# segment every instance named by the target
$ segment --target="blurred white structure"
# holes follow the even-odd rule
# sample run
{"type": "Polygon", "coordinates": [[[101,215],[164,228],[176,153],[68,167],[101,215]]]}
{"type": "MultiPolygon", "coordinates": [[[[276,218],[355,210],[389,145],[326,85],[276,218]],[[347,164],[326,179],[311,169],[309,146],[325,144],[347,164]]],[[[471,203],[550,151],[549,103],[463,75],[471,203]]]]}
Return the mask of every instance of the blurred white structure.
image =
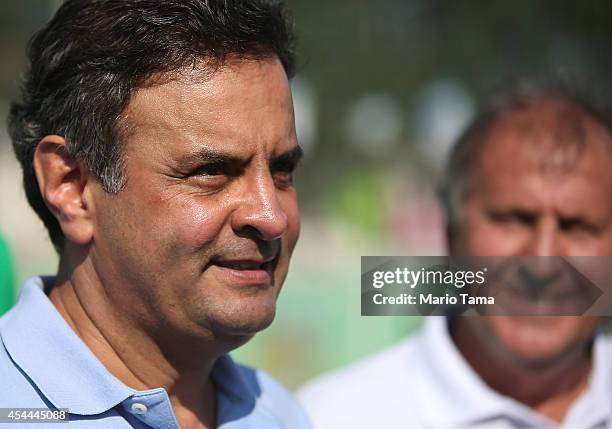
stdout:
{"type": "Polygon", "coordinates": [[[291,82],[293,101],[295,114],[296,130],[299,144],[306,153],[310,152],[316,143],[318,135],[318,98],[315,90],[312,84],[304,78],[300,76],[296,76],[291,82]]]}
{"type": "Polygon", "coordinates": [[[372,93],[357,99],[350,107],[345,118],[345,130],[347,139],[350,143],[370,156],[377,156],[387,152],[400,139],[403,128],[403,115],[401,105],[393,98],[385,94],[377,93],[372,93]]]}
{"type": "Polygon", "coordinates": [[[475,103],[468,93],[458,84],[451,81],[436,81],[423,89],[417,97],[413,123],[417,141],[422,152],[435,168],[439,169],[443,167],[450,147],[472,118],[475,110],[475,103]]]}

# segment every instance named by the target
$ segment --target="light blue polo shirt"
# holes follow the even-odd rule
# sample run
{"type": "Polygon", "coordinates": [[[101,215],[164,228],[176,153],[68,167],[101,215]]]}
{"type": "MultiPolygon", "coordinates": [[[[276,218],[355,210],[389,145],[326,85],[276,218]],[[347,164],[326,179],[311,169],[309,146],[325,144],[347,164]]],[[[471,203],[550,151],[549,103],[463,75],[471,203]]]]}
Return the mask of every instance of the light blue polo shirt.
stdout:
{"type": "MultiPolygon", "coordinates": [[[[70,426],[78,428],[150,428],[179,429],[165,388],[140,391],[128,387],[110,373],[72,330],[57,311],[43,291],[43,279],[36,277],[25,282],[17,305],[0,319],[0,408],[67,408],[70,413],[70,426]]],[[[218,427],[224,429],[285,428],[295,429],[310,428],[307,417],[288,392],[266,373],[236,364],[227,354],[216,361],[211,376],[218,391],[218,427]]],[[[21,425],[12,423],[0,426],[15,429],[21,425]]],[[[62,428],[54,423],[51,427],[62,428]]]]}

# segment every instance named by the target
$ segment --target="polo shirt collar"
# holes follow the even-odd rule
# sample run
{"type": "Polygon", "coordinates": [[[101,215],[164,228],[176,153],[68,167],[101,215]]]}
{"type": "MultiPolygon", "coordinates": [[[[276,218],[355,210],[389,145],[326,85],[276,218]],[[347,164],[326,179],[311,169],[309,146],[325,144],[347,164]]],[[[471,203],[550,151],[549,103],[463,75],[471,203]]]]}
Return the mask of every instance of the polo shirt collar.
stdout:
{"type": "Polygon", "coordinates": [[[247,428],[276,428],[280,426],[273,413],[268,412],[258,398],[262,397],[261,385],[255,371],[246,368],[242,368],[235,364],[229,355],[223,355],[216,361],[211,377],[217,388],[218,401],[217,418],[217,426],[229,429],[234,427],[247,428]]]}
{"type": "MultiPolygon", "coordinates": [[[[468,427],[478,422],[482,422],[502,416],[510,417],[520,422],[528,421],[541,427],[550,427],[554,422],[540,415],[527,406],[513,399],[500,394],[488,386],[469,365],[454,344],[448,329],[448,318],[431,316],[426,319],[424,328],[417,340],[422,351],[419,368],[420,385],[427,384],[431,390],[425,395],[420,395],[416,400],[426,421],[433,422],[436,428],[468,427]]],[[[610,352],[602,333],[598,333],[595,338],[593,358],[593,368],[589,385],[584,393],[569,411],[566,420],[571,417],[579,402],[589,401],[594,409],[590,416],[595,421],[604,420],[611,415],[612,387],[609,359],[610,352]]]]}
{"type": "Polygon", "coordinates": [[[612,376],[610,342],[606,340],[606,336],[602,331],[598,331],[595,337],[593,347],[593,366],[587,389],[577,400],[574,405],[570,408],[565,420],[567,427],[574,427],[580,422],[583,426],[587,426],[587,422],[593,427],[604,422],[609,421],[612,415],[612,376]]]}
{"type": "Polygon", "coordinates": [[[68,408],[72,414],[93,415],[105,412],[137,392],[124,384],[111,374],[75,333],[57,311],[44,292],[44,278],[36,277],[27,281],[23,286],[19,300],[15,307],[6,314],[0,333],[7,351],[14,362],[50,402],[55,408],[68,408]]]}

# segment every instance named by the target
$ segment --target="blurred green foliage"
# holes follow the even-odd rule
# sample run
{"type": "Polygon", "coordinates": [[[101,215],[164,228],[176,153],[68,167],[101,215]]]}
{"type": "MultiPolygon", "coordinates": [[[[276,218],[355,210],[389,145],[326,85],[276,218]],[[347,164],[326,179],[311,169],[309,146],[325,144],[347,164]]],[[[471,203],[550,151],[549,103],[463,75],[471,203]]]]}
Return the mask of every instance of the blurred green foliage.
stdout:
{"type": "Polygon", "coordinates": [[[12,306],[14,298],[14,280],[13,265],[8,246],[1,234],[0,237],[0,316],[12,306]]]}

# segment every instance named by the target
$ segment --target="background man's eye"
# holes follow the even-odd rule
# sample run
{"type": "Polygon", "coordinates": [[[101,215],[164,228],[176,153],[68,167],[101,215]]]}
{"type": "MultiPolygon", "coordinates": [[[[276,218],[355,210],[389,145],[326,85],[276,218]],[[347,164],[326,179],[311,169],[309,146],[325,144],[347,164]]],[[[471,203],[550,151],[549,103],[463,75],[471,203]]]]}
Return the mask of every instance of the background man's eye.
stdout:
{"type": "Polygon", "coordinates": [[[524,225],[529,226],[534,224],[536,220],[535,216],[528,213],[518,212],[514,211],[512,212],[491,212],[489,215],[492,220],[499,223],[508,224],[524,225]]]}
{"type": "Polygon", "coordinates": [[[563,219],[559,221],[559,227],[562,231],[569,232],[584,233],[595,234],[598,230],[597,226],[591,224],[582,220],[578,219],[571,219],[563,220],[563,219]]]}

